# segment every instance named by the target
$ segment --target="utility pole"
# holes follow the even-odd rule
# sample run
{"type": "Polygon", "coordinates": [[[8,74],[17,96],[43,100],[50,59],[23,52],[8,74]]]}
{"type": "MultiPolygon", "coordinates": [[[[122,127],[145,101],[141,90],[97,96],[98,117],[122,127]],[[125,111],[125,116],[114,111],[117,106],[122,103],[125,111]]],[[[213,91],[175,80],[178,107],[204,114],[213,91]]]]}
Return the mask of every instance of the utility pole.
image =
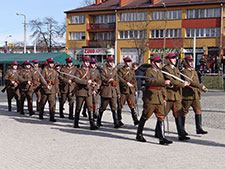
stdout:
{"type": "Polygon", "coordinates": [[[24,53],[26,53],[26,44],[27,46],[26,41],[26,15],[20,13],[16,13],[17,16],[23,16],[24,18],[24,53]]]}

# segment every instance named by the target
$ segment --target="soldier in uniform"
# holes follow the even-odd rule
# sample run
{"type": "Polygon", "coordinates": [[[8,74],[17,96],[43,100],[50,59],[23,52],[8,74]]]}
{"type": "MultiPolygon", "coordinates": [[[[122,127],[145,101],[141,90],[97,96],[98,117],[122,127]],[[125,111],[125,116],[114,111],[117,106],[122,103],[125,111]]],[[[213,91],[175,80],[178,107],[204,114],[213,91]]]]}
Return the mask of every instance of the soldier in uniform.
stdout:
{"type": "MultiPolygon", "coordinates": [[[[99,95],[99,91],[101,83],[101,80],[100,73],[96,66],[96,62],[95,59],[92,59],[90,62],[90,67],[93,84],[92,87],[93,93],[92,98],[93,96],[92,102],[93,100],[93,108],[94,118],[97,118],[98,114],[97,111],[98,99],[99,95]]],[[[86,113],[87,105],[85,104],[83,108],[83,112],[82,113],[85,118],[85,116],[87,117],[86,113]]]]}
{"type": "Polygon", "coordinates": [[[31,68],[30,62],[28,61],[26,61],[22,64],[24,65],[24,69],[21,70],[19,75],[20,75],[21,78],[19,78],[21,85],[20,84],[21,101],[21,108],[20,113],[23,114],[24,114],[24,103],[26,98],[27,98],[29,114],[31,117],[34,114],[33,109],[33,82],[33,74],[31,68]]]}
{"type": "MultiPolygon", "coordinates": [[[[167,90],[167,95],[166,112],[166,116],[172,109],[173,113],[173,117],[174,116],[177,129],[178,133],[178,139],[181,141],[187,140],[191,138],[189,136],[188,138],[185,134],[184,128],[182,126],[181,116],[182,110],[182,103],[181,105],[182,97],[182,88],[186,87],[184,86],[189,86],[189,82],[186,81],[183,83],[172,77],[164,74],[164,76],[166,80],[170,80],[171,84],[170,86],[166,88],[167,90]]],[[[179,70],[178,69],[175,65],[176,65],[176,55],[172,53],[166,57],[168,64],[163,67],[163,71],[167,72],[171,74],[180,78],[179,70]]],[[[156,130],[155,136],[158,137],[158,135],[157,130],[158,132],[157,125],[156,126],[156,130]]]]}
{"type": "Polygon", "coordinates": [[[117,109],[117,97],[120,97],[119,82],[117,73],[115,68],[114,67],[114,58],[112,57],[108,57],[107,59],[107,63],[106,67],[104,67],[101,73],[101,78],[102,84],[100,92],[101,98],[101,105],[99,110],[99,114],[97,120],[97,125],[100,126],[98,127],[103,126],[101,122],[102,116],[108,104],[110,104],[111,109],[114,123],[114,128],[118,128],[122,126],[118,124],[118,116],[116,111],[117,109]]]}
{"type": "Polygon", "coordinates": [[[137,82],[135,77],[135,73],[133,69],[131,67],[132,62],[130,58],[129,57],[125,57],[127,58],[124,58],[125,65],[121,68],[118,70],[119,82],[120,89],[121,95],[121,100],[120,98],[121,104],[121,109],[118,110],[118,116],[119,124],[123,125],[122,121],[122,117],[121,115],[122,109],[126,101],[127,101],[128,105],[129,106],[131,110],[131,114],[133,119],[134,125],[137,125],[139,122],[137,117],[137,113],[135,111],[135,97],[137,94],[137,82]]]}
{"type": "Polygon", "coordinates": [[[74,128],[80,128],[79,126],[79,122],[80,112],[84,101],[87,105],[88,113],[90,125],[90,129],[93,130],[99,129],[98,128],[95,124],[93,116],[93,111],[92,94],[94,94],[91,86],[93,82],[92,80],[91,73],[89,66],[90,58],[85,56],[85,57],[82,58],[82,67],[81,67],[76,70],[75,75],[76,76],[81,79],[74,79],[77,85],[76,94],[76,107],[75,111],[74,128]]]}
{"type": "MultiPolygon", "coordinates": [[[[184,77],[182,77],[186,80],[189,80],[190,84],[190,86],[183,88],[182,93],[183,98],[182,99],[182,124],[185,129],[185,118],[189,111],[189,108],[192,107],[195,113],[195,117],[196,131],[197,134],[207,134],[207,131],[204,131],[202,128],[202,116],[200,100],[201,98],[201,91],[205,91],[206,89],[206,87],[202,84],[199,83],[199,79],[197,73],[193,67],[194,65],[193,58],[190,56],[189,56],[184,59],[185,63],[185,69],[182,70],[182,73],[191,79],[192,79],[192,81],[184,77]]],[[[186,135],[188,134],[187,132],[186,135]]]]}
{"type": "Polygon", "coordinates": [[[173,143],[170,141],[165,138],[164,127],[164,117],[165,119],[164,105],[166,102],[166,93],[165,86],[169,86],[170,84],[170,80],[165,80],[163,75],[161,71],[160,72],[161,64],[161,58],[158,56],[153,56],[150,58],[151,60],[152,67],[148,68],[145,74],[146,77],[152,77],[155,79],[149,78],[145,78],[146,84],[145,89],[143,93],[143,102],[144,102],[142,115],[139,122],[136,139],[141,142],[146,142],[142,134],[145,122],[150,118],[154,111],[156,118],[157,116],[157,126],[158,130],[159,144],[169,144],[173,143]]]}
{"type": "Polygon", "coordinates": [[[50,121],[55,122],[56,122],[55,115],[54,107],[55,105],[55,99],[57,95],[58,87],[58,75],[54,68],[54,62],[53,58],[51,58],[47,60],[48,62],[48,66],[43,69],[42,72],[42,76],[43,76],[45,80],[41,79],[41,81],[42,89],[43,93],[41,98],[39,115],[39,119],[43,119],[44,109],[44,107],[47,101],[48,101],[49,105],[49,109],[50,121]]]}
{"type": "Polygon", "coordinates": [[[40,77],[41,69],[39,66],[39,61],[37,60],[33,60],[32,62],[35,67],[36,67],[39,72],[39,73],[34,69],[34,68],[32,69],[33,77],[33,82],[32,80],[33,86],[33,90],[35,94],[37,99],[36,104],[37,108],[36,108],[38,112],[39,110],[40,103],[41,97],[41,90],[40,92],[41,84],[40,79],[41,79],[40,77]]]}
{"type": "MultiPolygon", "coordinates": [[[[73,120],[74,119],[73,115],[74,103],[75,85],[74,78],[64,74],[61,74],[61,76],[59,76],[61,84],[60,89],[61,96],[60,109],[60,118],[64,118],[63,109],[64,105],[66,101],[66,99],[68,99],[69,105],[69,119],[73,120]]],[[[75,75],[76,68],[72,65],[72,58],[67,58],[66,61],[66,66],[65,66],[60,70],[63,72],[68,74],[75,75]]]]}
{"type": "Polygon", "coordinates": [[[11,68],[7,70],[6,74],[4,78],[4,80],[6,84],[5,88],[2,91],[3,93],[5,89],[7,91],[8,107],[8,111],[10,111],[12,110],[11,101],[13,98],[14,97],[15,97],[17,106],[17,112],[20,112],[20,100],[19,83],[19,77],[17,76],[19,73],[18,67],[18,63],[16,61],[11,63],[11,68]]]}
{"type": "MultiPolygon", "coordinates": [[[[62,79],[62,74],[58,71],[61,71],[61,66],[59,62],[58,61],[55,65],[55,69],[58,74],[58,91],[56,92],[58,96],[59,104],[60,106],[61,103],[61,99],[62,101],[61,96],[61,90],[63,87],[63,83],[61,79],[62,79]]],[[[55,100],[54,112],[55,112],[56,106],[56,102],[55,100]]],[[[63,109],[64,111],[64,108],[63,109]]]]}

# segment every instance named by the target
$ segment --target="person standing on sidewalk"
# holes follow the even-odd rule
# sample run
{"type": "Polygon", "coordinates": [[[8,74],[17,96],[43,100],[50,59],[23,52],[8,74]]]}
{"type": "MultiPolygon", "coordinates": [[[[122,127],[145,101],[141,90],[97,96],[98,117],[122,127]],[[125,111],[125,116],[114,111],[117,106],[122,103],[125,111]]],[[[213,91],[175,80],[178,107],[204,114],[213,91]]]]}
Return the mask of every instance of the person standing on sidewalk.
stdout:
{"type": "Polygon", "coordinates": [[[19,88],[20,83],[19,82],[19,77],[15,74],[19,74],[19,70],[17,69],[18,67],[18,63],[16,61],[11,63],[11,68],[7,70],[6,74],[4,78],[4,80],[6,84],[5,88],[2,91],[3,93],[5,89],[7,93],[8,105],[8,111],[12,111],[12,108],[11,103],[14,96],[16,100],[17,109],[17,112],[20,112],[20,103],[21,105],[20,98],[21,100],[19,88]]]}
{"type": "MultiPolygon", "coordinates": [[[[170,86],[166,87],[167,93],[166,113],[166,116],[172,109],[173,113],[173,117],[174,116],[177,129],[178,133],[178,139],[181,141],[189,140],[190,138],[185,135],[185,132],[183,127],[181,118],[182,112],[182,103],[181,105],[182,97],[182,88],[183,88],[190,85],[190,83],[186,81],[184,83],[176,79],[171,76],[164,74],[165,81],[166,80],[170,80],[171,84],[170,86]]],[[[180,78],[180,74],[178,68],[174,65],[176,65],[177,58],[175,54],[173,53],[166,56],[167,62],[168,64],[163,67],[162,70],[171,74],[179,78],[180,78]]],[[[157,123],[155,132],[156,130],[155,136],[158,137],[157,128],[157,123]]]]}
{"type": "Polygon", "coordinates": [[[106,109],[109,103],[112,113],[112,115],[114,123],[114,128],[118,128],[122,126],[118,123],[118,116],[116,111],[117,109],[117,97],[120,97],[119,82],[117,73],[115,68],[114,67],[114,58],[112,57],[108,57],[106,66],[102,69],[101,75],[101,79],[102,83],[100,91],[101,99],[101,104],[98,115],[97,122],[98,127],[103,126],[101,122],[103,114],[103,113],[106,109]]]}
{"type": "Polygon", "coordinates": [[[43,119],[44,109],[44,107],[47,101],[48,101],[49,105],[49,111],[50,121],[52,122],[56,122],[55,115],[55,109],[54,111],[55,103],[55,99],[57,95],[58,87],[58,75],[54,68],[54,60],[55,59],[51,58],[47,60],[48,62],[48,66],[43,69],[42,72],[42,76],[44,77],[45,81],[42,79],[41,78],[42,91],[43,91],[40,104],[39,119],[43,119]]]}
{"type": "MultiPolygon", "coordinates": [[[[60,118],[64,118],[63,108],[66,101],[66,99],[68,99],[69,105],[69,117],[67,117],[71,120],[74,120],[73,114],[74,110],[74,99],[75,91],[74,93],[75,85],[75,80],[74,78],[64,74],[61,74],[60,79],[60,80],[62,84],[60,93],[61,93],[60,111],[60,118]]],[[[74,76],[76,71],[76,68],[72,65],[73,63],[71,62],[73,62],[72,58],[67,58],[66,61],[66,66],[65,66],[60,70],[63,72],[74,76]]]]}
{"type": "MultiPolygon", "coordinates": [[[[193,58],[190,56],[189,56],[184,59],[185,63],[185,70],[184,68],[181,72],[192,80],[192,81],[183,77],[183,79],[188,80],[189,80],[190,84],[190,86],[186,87],[183,88],[182,93],[182,124],[185,129],[185,119],[187,114],[188,114],[190,107],[192,107],[195,113],[195,117],[196,131],[197,134],[207,134],[208,132],[203,130],[202,127],[202,114],[200,101],[201,97],[201,91],[205,91],[206,89],[206,87],[202,84],[200,84],[198,76],[193,66],[194,66],[193,58]]],[[[187,131],[186,133],[185,131],[186,135],[188,135],[187,131]]]]}
{"type": "Polygon", "coordinates": [[[170,141],[165,138],[164,127],[164,121],[165,115],[164,108],[164,104],[166,104],[166,93],[165,86],[169,86],[170,84],[170,80],[165,80],[163,75],[161,71],[160,72],[161,64],[161,60],[160,56],[155,55],[157,56],[153,56],[149,59],[151,60],[152,67],[148,68],[145,74],[146,77],[152,77],[155,79],[147,78],[145,79],[146,83],[145,89],[143,93],[143,101],[144,103],[143,108],[143,112],[141,117],[140,120],[137,131],[136,140],[142,142],[146,142],[145,138],[143,136],[143,130],[145,122],[151,117],[154,112],[157,119],[157,129],[159,141],[159,144],[165,145],[170,143],[171,145],[172,141],[170,141]]]}

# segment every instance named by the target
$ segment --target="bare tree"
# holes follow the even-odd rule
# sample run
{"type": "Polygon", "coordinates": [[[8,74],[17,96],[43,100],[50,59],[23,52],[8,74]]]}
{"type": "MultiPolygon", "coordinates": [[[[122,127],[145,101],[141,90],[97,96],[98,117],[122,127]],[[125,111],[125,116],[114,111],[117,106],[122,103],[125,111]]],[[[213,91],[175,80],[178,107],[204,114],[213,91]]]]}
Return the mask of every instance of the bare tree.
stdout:
{"type": "Polygon", "coordinates": [[[62,25],[59,26],[57,21],[50,17],[45,17],[42,21],[38,19],[32,20],[31,20],[29,24],[31,28],[31,31],[33,31],[31,38],[34,38],[35,43],[41,45],[41,46],[46,48],[48,52],[50,52],[52,51],[52,47],[58,45],[58,44],[56,41],[56,39],[61,37],[64,35],[65,31],[65,27],[66,26],[62,25]]]}
{"type": "Polygon", "coordinates": [[[93,5],[94,4],[94,0],[83,0],[82,5],[82,6],[86,6],[93,5]]]}

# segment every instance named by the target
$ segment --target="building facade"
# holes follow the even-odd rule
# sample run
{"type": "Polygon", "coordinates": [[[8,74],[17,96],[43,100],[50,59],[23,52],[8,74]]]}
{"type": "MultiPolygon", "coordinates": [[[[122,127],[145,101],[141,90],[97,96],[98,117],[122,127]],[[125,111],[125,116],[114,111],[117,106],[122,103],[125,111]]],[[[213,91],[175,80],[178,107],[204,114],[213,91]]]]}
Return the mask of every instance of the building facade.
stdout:
{"type": "Polygon", "coordinates": [[[189,55],[195,56],[196,64],[199,64],[199,60],[204,56],[208,59],[217,59],[223,56],[225,46],[224,29],[224,6],[225,0],[163,0],[165,1],[157,0],[95,0],[95,4],[89,6],[76,9],[65,12],[67,16],[66,29],[66,51],[77,59],[84,55],[89,55],[94,58],[99,62],[103,62],[107,56],[114,56],[117,63],[122,63],[123,57],[130,56],[133,61],[147,63],[151,54],[159,54],[163,56],[169,53],[173,52],[182,56],[189,55]]]}

